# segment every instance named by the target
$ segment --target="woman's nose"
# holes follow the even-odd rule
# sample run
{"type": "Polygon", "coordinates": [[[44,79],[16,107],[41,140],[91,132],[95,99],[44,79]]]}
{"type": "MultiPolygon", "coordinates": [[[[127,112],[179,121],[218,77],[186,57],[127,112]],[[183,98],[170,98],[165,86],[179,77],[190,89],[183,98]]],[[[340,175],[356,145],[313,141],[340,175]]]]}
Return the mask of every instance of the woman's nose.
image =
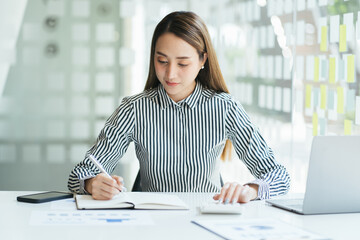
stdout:
{"type": "Polygon", "coordinates": [[[168,66],[166,72],[166,76],[168,79],[172,79],[176,77],[176,70],[177,72],[175,64],[168,64],[168,66]]]}

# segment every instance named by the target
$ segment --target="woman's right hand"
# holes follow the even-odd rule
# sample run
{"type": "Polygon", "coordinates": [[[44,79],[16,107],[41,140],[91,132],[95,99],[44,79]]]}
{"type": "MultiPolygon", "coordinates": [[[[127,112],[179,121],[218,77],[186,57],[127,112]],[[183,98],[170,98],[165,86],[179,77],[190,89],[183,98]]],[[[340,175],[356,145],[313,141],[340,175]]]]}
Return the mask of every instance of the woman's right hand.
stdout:
{"type": "Polygon", "coordinates": [[[123,178],[119,176],[113,175],[111,179],[106,175],[103,173],[99,173],[96,177],[89,179],[85,180],[85,190],[92,195],[93,198],[97,200],[109,200],[113,198],[113,197],[121,192],[123,185],[123,178]]]}

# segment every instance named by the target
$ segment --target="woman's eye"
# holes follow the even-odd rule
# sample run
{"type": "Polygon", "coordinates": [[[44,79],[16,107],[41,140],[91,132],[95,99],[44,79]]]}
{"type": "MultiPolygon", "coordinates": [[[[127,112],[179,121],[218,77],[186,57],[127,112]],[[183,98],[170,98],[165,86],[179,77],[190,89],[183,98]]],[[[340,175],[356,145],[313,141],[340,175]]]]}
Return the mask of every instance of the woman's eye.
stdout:
{"type": "Polygon", "coordinates": [[[184,67],[188,66],[188,64],[179,64],[180,67],[184,67]]]}
{"type": "Polygon", "coordinates": [[[162,64],[166,64],[167,62],[166,61],[158,60],[158,62],[162,64]]]}

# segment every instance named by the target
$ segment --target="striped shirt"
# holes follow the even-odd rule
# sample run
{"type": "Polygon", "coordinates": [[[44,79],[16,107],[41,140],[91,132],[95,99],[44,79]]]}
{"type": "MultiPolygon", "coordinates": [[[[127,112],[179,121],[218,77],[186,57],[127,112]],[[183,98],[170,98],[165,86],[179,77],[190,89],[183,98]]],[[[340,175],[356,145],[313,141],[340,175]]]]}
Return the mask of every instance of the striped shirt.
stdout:
{"type": "Polygon", "coordinates": [[[133,96],[124,98],[119,106],[106,122],[95,143],[87,153],[84,160],[75,166],[69,177],[68,186],[69,190],[79,193],[87,193],[84,189],[84,181],[99,174],[99,171],[88,158],[88,154],[93,154],[108,172],[112,172],[132,141],[135,145],[136,154],[140,167],[141,185],[143,191],[166,192],[217,192],[221,189],[220,180],[220,156],[223,150],[227,139],[231,140],[237,154],[255,178],[251,183],[259,184],[258,199],[264,199],[285,193],[289,190],[290,179],[286,169],[275,160],[272,149],[268,146],[256,128],[250,121],[248,116],[241,105],[229,93],[220,93],[204,88],[198,81],[192,94],[185,99],[176,103],[170,98],[161,84],[157,87],[133,96]]]}

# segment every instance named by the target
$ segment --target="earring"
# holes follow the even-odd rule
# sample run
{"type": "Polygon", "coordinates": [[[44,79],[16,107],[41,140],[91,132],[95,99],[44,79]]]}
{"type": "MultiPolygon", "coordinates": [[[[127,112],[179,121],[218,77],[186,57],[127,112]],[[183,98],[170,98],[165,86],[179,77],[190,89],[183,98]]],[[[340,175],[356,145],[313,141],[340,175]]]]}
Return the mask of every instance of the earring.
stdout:
{"type": "Polygon", "coordinates": [[[203,69],[204,69],[204,65],[200,68],[203,69]]]}

